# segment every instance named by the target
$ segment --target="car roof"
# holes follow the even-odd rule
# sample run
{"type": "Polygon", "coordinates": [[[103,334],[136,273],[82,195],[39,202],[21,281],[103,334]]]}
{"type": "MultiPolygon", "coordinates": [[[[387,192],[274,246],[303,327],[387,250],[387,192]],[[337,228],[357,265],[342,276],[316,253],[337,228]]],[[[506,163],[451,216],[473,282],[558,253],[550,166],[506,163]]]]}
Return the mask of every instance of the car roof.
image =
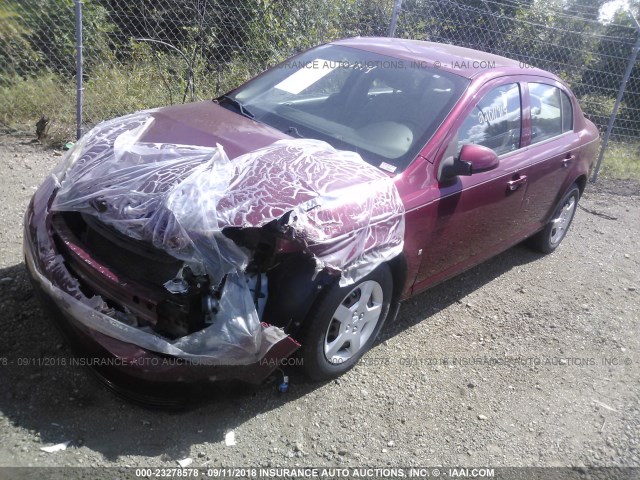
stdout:
{"type": "Polygon", "coordinates": [[[437,64],[437,68],[471,79],[490,71],[495,76],[521,74],[543,76],[554,80],[562,81],[552,73],[525,64],[521,62],[501,56],[463,47],[441,43],[385,37],[356,37],[336,41],[331,44],[355,48],[405,60],[418,62],[427,67],[431,67],[437,64]]]}

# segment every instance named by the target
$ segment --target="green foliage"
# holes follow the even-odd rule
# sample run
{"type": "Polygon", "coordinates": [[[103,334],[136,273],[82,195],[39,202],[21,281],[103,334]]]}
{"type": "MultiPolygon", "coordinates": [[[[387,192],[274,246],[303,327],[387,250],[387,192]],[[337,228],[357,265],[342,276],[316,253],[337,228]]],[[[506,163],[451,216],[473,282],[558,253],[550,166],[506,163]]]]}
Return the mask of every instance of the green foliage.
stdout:
{"type": "Polygon", "coordinates": [[[106,118],[112,118],[139,110],[178,103],[177,98],[181,96],[181,89],[184,83],[181,77],[186,69],[184,65],[180,68],[180,61],[172,55],[164,53],[153,54],[149,45],[135,44],[131,47],[133,52],[131,62],[119,68],[114,68],[108,64],[96,66],[85,82],[84,107],[85,122],[94,123],[106,118]],[[114,98],[113,92],[118,92],[114,98]]]}
{"type": "MultiPolygon", "coordinates": [[[[19,0],[5,0],[5,4],[0,9],[0,50],[7,53],[0,61],[0,82],[6,83],[8,78],[15,76],[39,75],[42,71],[55,72],[68,75],[73,73],[75,68],[75,15],[73,0],[30,0],[26,2],[19,0]]],[[[83,5],[83,30],[85,37],[91,38],[89,51],[107,52],[108,34],[113,29],[108,20],[107,11],[93,0],[84,0],[83,5]]]]}
{"type": "Polygon", "coordinates": [[[579,102],[584,114],[595,123],[601,125],[606,125],[608,119],[611,115],[614,107],[615,99],[608,96],[593,94],[588,94],[583,96],[579,100],[579,102]]]}
{"type": "Polygon", "coordinates": [[[11,126],[20,130],[34,132],[36,123],[40,117],[46,114],[50,117],[52,124],[49,132],[52,137],[59,141],[73,139],[75,135],[75,98],[73,86],[68,80],[58,74],[48,72],[37,76],[23,77],[16,77],[9,79],[4,86],[0,85],[0,123],[11,126]]]}
{"type": "Polygon", "coordinates": [[[610,142],[607,147],[602,163],[602,167],[599,175],[606,178],[629,179],[633,179],[640,180],[640,143],[610,142]]]}
{"type": "Polygon", "coordinates": [[[0,56],[0,84],[7,82],[6,75],[21,70],[25,64],[28,64],[36,60],[37,54],[33,49],[28,40],[31,31],[23,21],[14,4],[7,3],[0,6],[0,52],[3,52],[0,56]]]}

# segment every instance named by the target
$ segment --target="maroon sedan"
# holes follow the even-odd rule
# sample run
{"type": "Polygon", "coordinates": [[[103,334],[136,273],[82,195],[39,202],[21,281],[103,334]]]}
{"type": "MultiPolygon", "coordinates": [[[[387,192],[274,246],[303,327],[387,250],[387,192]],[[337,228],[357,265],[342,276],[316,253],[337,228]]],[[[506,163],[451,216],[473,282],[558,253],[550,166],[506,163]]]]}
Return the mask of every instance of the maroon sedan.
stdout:
{"type": "Polygon", "coordinates": [[[141,112],[100,124],[79,141],[35,194],[25,217],[25,257],[33,282],[89,364],[120,386],[169,385],[234,378],[258,382],[284,362],[299,364],[312,379],[329,379],[349,370],[371,346],[386,319],[394,320],[400,302],[525,240],[541,252],[553,252],[564,238],[584,189],[598,143],[598,130],[584,115],[569,88],[553,74],[501,57],[450,45],[384,38],[358,38],[338,41],[302,52],[216,100],[141,112]]]}

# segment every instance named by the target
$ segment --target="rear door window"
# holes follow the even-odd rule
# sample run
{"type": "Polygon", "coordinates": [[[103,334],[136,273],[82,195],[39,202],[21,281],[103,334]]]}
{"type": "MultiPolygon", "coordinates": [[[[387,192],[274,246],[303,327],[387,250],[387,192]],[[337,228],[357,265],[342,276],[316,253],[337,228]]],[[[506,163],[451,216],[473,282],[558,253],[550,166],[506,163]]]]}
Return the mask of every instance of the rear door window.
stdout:
{"type": "Polygon", "coordinates": [[[562,90],[554,86],[540,83],[528,83],[531,108],[531,114],[532,134],[531,143],[534,144],[560,135],[573,129],[573,111],[570,99],[562,90]]]}

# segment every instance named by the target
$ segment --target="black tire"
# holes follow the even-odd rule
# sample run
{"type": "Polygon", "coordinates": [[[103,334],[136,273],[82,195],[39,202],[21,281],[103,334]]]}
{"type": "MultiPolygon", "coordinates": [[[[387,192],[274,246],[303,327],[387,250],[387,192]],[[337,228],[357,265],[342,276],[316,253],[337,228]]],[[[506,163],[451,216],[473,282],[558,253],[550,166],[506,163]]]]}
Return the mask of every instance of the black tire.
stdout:
{"type": "Polygon", "coordinates": [[[311,379],[318,381],[336,378],[352,368],[373,344],[388,314],[392,295],[393,279],[388,265],[382,264],[369,274],[354,284],[341,288],[337,282],[330,286],[315,303],[305,323],[300,354],[304,373],[311,379]],[[348,322],[338,321],[339,307],[345,307],[355,314],[348,322]],[[325,346],[331,346],[337,349],[344,340],[344,344],[329,359],[325,352],[325,346]],[[366,296],[370,286],[371,292],[366,303],[366,312],[358,315],[365,303],[361,302],[363,291],[366,296]],[[374,325],[373,315],[379,305],[379,315],[374,325]],[[352,345],[351,340],[357,334],[359,338],[356,342],[360,345],[352,345]],[[343,325],[346,330],[340,335],[338,331],[343,325]],[[367,316],[371,317],[367,322],[367,316]]]}
{"type": "Polygon", "coordinates": [[[551,253],[558,247],[564,238],[571,224],[576,211],[580,195],[580,191],[577,184],[573,184],[563,196],[556,207],[549,223],[539,232],[531,237],[527,242],[532,249],[545,253],[551,253]],[[562,227],[557,226],[560,222],[562,227]]]}

